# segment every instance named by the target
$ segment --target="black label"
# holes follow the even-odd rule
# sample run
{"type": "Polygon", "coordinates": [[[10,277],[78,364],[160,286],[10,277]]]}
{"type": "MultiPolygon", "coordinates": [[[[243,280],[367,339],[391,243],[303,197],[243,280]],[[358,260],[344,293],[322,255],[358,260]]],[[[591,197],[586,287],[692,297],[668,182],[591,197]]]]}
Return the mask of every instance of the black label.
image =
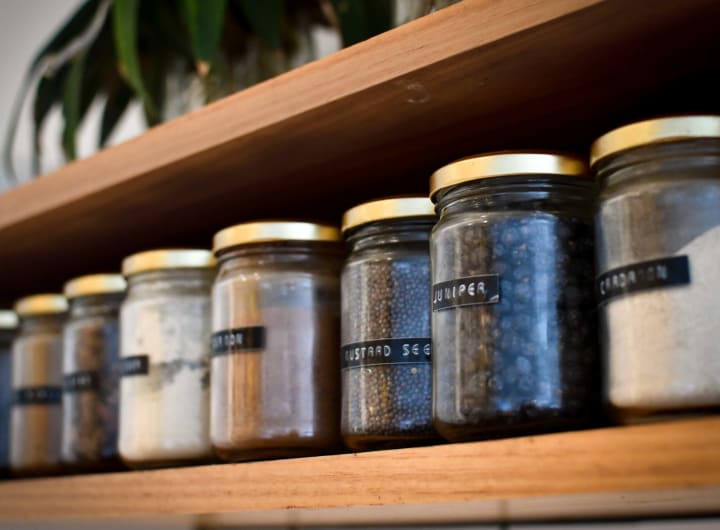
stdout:
{"type": "Polygon", "coordinates": [[[252,327],[236,328],[213,333],[211,337],[211,348],[213,356],[244,352],[263,350],[265,348],[266,334],[266,328],[261,326],[256,326],[252,327]]]}
{"type": "Polygon", "coordinates": [[[433,285],[432,294],[432,311],[438,311],[458,307],[483,304],[492,304],[500,302],[499,279],[498,274],[486,274],[441,282],[433,285]]]}
{"type": "Polygon", "coordinates": [[[63,390],[68,393],[90,391],[97,391],[99,387],[99,381],[97,372],[85,371],[87,372],[78,372],[70,374],[64,376],[64,381],[63,390]]]}
{"type": "Polygon", "coordinates": [[[689,260],[687,256],[677,256],[641,262],[611,270],[597,277],[596,290],[598,303],[603,304],[614,298],[636,292],[658,288],[686,285],[690,284],[689,260]]]}
{"type": "Polygon", "coordinates": [[[22,406],[25,405],[57,405],[61,404],[62,390],[60,387],[48,386],[40,386],[36,387],[26,387],[15,390],[14,397],[14,404],[22,406]]]}
{"type": "Polygon", "coordinates": [[[141,375],[147,375],[149,372],[149,355],[136,355],[134,356],[130,356],[120,359],[121,367],[121,376],[125,377],[141,375]]]}
{"type": "Polygon", "coordinates": [[[431,338],[400,338],[398,339],[384,339],[348,344],[341,347],[341,365],[342,369],[393,364],[422,364],[431,363],[432,353],[431,338]]]}

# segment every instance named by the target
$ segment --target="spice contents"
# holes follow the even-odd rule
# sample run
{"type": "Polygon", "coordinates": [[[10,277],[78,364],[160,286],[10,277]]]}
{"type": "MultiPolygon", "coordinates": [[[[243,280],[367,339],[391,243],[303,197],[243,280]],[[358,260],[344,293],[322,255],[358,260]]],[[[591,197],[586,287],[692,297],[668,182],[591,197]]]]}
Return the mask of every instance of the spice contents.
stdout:
{"type": "MultiPolygon", "coordinates": [[[[139,270],[124,263],[124,273],[129,276],[128,295],[121,309],[121,365],[119,447],[123,461],[137,467],[144,467],[207,460],[212,456],[209,433],[209,366],[210,306],[209,293],[213,275],[211,256],[208,251],[154,251],[165,253],[159,261],[167,268],[158,270],[139,270]],[[188,260],[173,260],[172,253],[195,252],[188,260]]],[[[144,258],[140,263],[158,266],[154,259],[144,258]]]]}
{"type": "Polygon", "coordinates": [[[59,295],[38,295],[20,299],[14,308],[21,318],[20,331],[13,343],[12,362],[12,376],[13,404],[11,412],[10,464],[13,472],[22,475],[54,473],[59,469],[60,461],[62,366],[62,348],[61,329],[67,305],[65,298],[59,295]]]}
{"type": "Polygon", "coordinates": [[[316,454],[339,445],[339,272],[341,257],[337,243],[340,236],[338,229],[308,223],[288,222],[247,223],[229,228],[215,236],[215,250],[219,258],[220,270],[213,289],[211,436],[216,453],[225,460],[243,460],[316,454]]]}
{"type": "Polygon", "coordinates": [[[342,433],[346,445],[355,450],[396,447],[428,442],[436,437],[432,422],[432,355],[430,321],[430,270],[429,237],[435,219],[432,202],[425,198],[404,197],[378,200],[363,204],[347,211],[343,225],[353,250],[342,273],[342,433]]]}
{"type": "Polygon", "coordinates": [[[0,310],[0,477],[8,475],[9,469],[9,443],[10,413],[12,402],[12,376],[11,353],[12,341],[15,335],[18,324],[17,316],[13,311],[5,310],[0,310]]]}

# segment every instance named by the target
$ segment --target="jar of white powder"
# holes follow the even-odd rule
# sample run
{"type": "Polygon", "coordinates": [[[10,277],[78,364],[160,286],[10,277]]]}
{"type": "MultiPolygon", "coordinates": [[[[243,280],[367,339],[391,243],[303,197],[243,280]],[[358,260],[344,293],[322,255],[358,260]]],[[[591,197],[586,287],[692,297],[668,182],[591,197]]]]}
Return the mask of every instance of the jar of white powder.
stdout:
{"type": "Polygon", "coordinates": [[[135,467],[148,467],[208,460],[212,455],[209,433],[209,374],[210,290],[214,274],[214,261],[209,251],[172,249],[143,252],[126,258],[123,263],[123,273],[128,279],[128,293],[121,309],[120,356],[121,360],[119,440],[119,452],[125,462],[135,467]]]}
{"type": "Polygon", "coordinates": [[[591,161],[602,185],[597,223],[597,285],[602,345],[605,354],[607,400],[621,420],[630,421],[672,413],[697,411],[720,406],[720,314],[716,295],[720,286],[720,116],[681,116],[639,122],[609,132],[593,144],[591,161]]]}

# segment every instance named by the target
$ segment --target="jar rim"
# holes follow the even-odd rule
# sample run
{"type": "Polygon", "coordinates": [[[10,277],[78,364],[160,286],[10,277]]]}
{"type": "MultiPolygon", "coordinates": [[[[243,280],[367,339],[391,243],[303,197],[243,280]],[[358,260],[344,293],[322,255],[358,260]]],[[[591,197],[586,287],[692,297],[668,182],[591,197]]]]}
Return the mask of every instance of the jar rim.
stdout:
{"type": "Polygon", "coordinates": [[[590,164],[592,168],[603,159],[620,152],[650,144],[664,143],[699,138],[720,138],[720,115],[682,115],[678,116],[668,116],[640,121],[631,123],[609,131],[594,141],[591,147],[590,164]]]}
{"type": "Polygon", "coordinates": [[[447,190],[452,187],[469,182],[498,177],[515,177],[539,175],[553,175],[586,178],[590,177],[587,165],[579,155],[551,152],[521,151],[503,151],[471,156],[460,159],[442,167],[433,173],[430,182],[430,195],[433,202],[437,202],[439,192],[447,190]]]}
{"type": "Polygon", "coordinates": [[[0,309],[0,330],[13,330],[17,328],[19,324],[19,320],[17,315],[13,310],[8,310],[0,309]]]}
{"type": "Polygon", "coordinates": [[[216,254],[234,247],[252,244],[286,242],[294,241],[299,242],[336,242],[341,241],[341,232],[337,227],[329,225],[303,221],[257,221],[238,224],[224,229],[216,233],[213,239],[213,252],[216,254]]]}
{"type": "Polygon", "coordinates": [[[402,197],[390,197],[364,202],[346,211],[343,216],[341,229],[343,233],[351,229],[377,221],[406,218],[435,218],[435,207],[429,198],[421,196],[404,196],[402,197]]]}
{"type": "Polygon", "coordinates": [[[122,274],[127,277],[139,273],[159,270],[176,269],[180,269],[211,268],[215,266],[215,260],[211,252],[205,249],[157,249],[142,252],[131,255],[124,259],[122,265],[122,274]]]}
{"type": "Polygon", "coordinates": [[[64,285],[64,294],[66,298],[71,299],[83,296],[107,294],[120,293],[124,292],[127,286],[125,278],[121,274],[107,273],[79,276],[70,280],[64,285]]]}
{"type": "Polygon", "coordinates": [[[44,293],[24,297],[16,301],[14,308],[15,313],[21,317],[49,314],[61,314],[67,312],[68,308],[68,301],[62,294],[50,293],[44,293]]]}

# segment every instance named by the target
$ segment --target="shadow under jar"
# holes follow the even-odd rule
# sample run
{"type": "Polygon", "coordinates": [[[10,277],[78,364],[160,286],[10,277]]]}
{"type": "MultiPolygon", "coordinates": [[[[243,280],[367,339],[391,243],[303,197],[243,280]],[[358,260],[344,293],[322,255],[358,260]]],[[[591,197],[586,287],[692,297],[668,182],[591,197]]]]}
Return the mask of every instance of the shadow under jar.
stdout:
{"type": "Polygon", "coordinates": [[[432,363],[430,320],[430,270],[429,237],[435,221],[434,207],[429,199],[417,197],[399,197],[377,200],[359,205],[346,212],[343,221],[343,230],[351,250],[342,272],[342,316],[341,335],[342,401],[341,428],[345,445],[354,450],[389,448],[429,443],[437,438],[432,422],[432,363]]]}
{"type": "Polygon", "coordinates": [[[298,456],[321,453],[339,447],[339,275],[344,254],[339,230],[333,227],[301,222],[251,222],[234,226],[217,233],[213,244],[219,263],[219,272],[213,288],[211,436],[217,456],[230,461],[298,456]]]}
{"type": "Polygon", "coordinates": [[[123,273],[128,279],[127,296],[121,307],[121,361],[119,450],[123,461],[134,467],[155,467],[205,462],[213,458],[209,435],[209,381],[210,291],[214,274],[214,260],[210,251],[199,249],[166,249],[143,252],[126,258],[123,263],[123,273]]]}
{"type": "Polygon", "coordinates": [[[439,169],[432,177],[431,190],[440,217],[431,237],[432,281],[432,317],[434,384],[433,406],[435,426],[443,437],[455,441],[585,426],[596,418],[600,400],[600,376],[596,347],[596,320],[594,296],[593,214],[594,184],[588,177],[586,165],[580,159],[545,153],[506,152],[466,158],[439,169]]]}
{"type": "Polygon", "coordinates": [[[66,299],[60,294],[41,294],[19,299],[14,308],[21,320],[19,332],[13,344],[12,361],[12,379],[13,401],[11,413],[10,463],[12,472],[19,475],[34,475],[53,474],[60,471],[60,464],[62,377],[62,327],[68,307],[66,299]]]}
{"type": "Polygon", "coordinates": [[[17,331],[18,321],[16,313],[10,310],[0,310],[0,477],[5,477],[9,475],[9,453],[10,413],[13,395],[12,390],[12,372],[11,353],[13,340],[17,331]]]}
{"type": "Polygon", "coordinates": [[[97,274],[76,278],[66,283],[64,293],[70,304],[70,311],[63,330],[63,416],[61,457],[64,465],[70,470],[83,471],[99,471],[120,468],[121,464],[117,445],[119,390],[119,311],[126,287],[125,279],[120,274],[97,274]]]}
{"type": "Polygon", "coordinates": [[[677,116],[639,122],[611,131],[597,140],[592,147],[593,168],[597,173],[602,186],[597,221],[598,294],[602,345],[606,369],[606,399],[617,418],[627,422],[656,418],[661,415],[696,412],[720,407],[720,313],[717,299],[720,288],[720,116],[677,116]]]}

